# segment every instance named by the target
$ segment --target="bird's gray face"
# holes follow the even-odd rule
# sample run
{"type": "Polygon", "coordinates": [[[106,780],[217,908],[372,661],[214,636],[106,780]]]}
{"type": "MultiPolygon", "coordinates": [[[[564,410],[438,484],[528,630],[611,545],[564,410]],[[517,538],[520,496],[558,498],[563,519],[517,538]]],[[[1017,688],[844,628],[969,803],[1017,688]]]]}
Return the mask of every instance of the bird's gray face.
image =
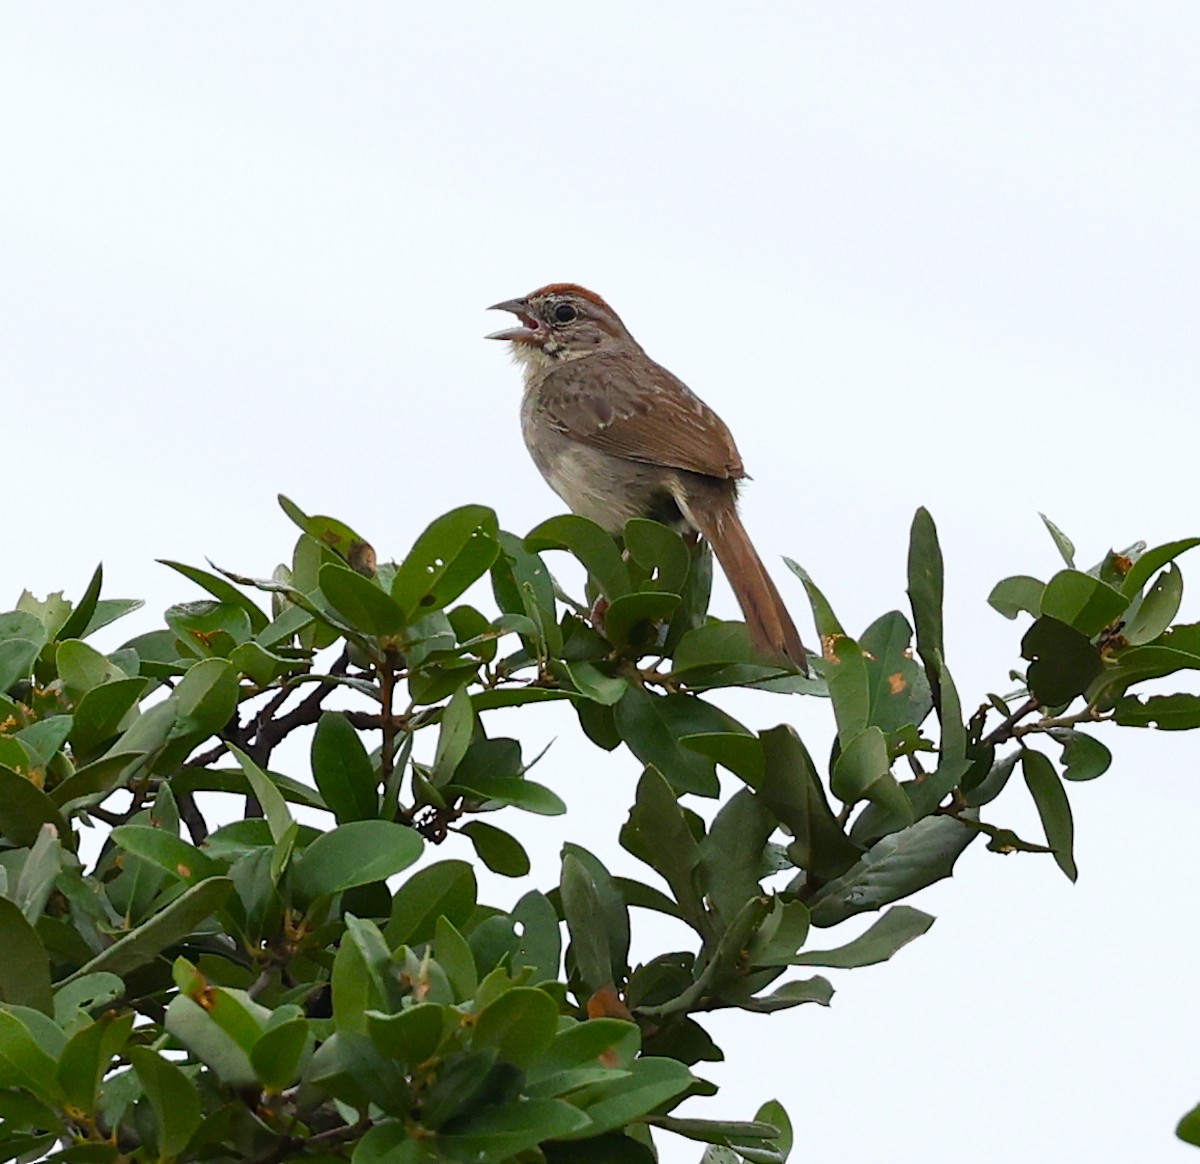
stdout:
{"type": "Polygon", "coordinates": [[[604,301],[594,294],[574,285],[558,284],[540,289],[525,297],[496,303],[488,310],[505,310],[517,316],[519,325],[489,334],[486,338],[510,341],[516,358],[527,363],[546,363],[577,358],[604,350],[616,343],[632,343],[631,338],[618,317],[604,301]]]}

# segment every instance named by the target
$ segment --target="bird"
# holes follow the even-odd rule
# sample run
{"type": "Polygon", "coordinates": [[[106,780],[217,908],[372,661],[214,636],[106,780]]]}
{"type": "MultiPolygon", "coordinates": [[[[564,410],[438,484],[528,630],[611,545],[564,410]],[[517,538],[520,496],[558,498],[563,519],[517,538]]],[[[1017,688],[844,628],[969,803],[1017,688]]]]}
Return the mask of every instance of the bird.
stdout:
{"type": "Polygon", "coordinates": [[[806,652],[787,607],[746,532],[737,508],[739,483],[748,477],[733,437],[722,419],[678,378],[648,356],[610,305],[599,295],[574,283],[551,283],[525,296],[500,302],[487,309],[514,313],[518,325],[493,332],[485,338],[508,341],[525,378],[520,420],[525,444],[541,475],[571,510],[618,537],[632,518],[650,518],[682,532],[693,531],[708,541],[741,607],[752,643],[763,659],[807,672],[806,652]]]}

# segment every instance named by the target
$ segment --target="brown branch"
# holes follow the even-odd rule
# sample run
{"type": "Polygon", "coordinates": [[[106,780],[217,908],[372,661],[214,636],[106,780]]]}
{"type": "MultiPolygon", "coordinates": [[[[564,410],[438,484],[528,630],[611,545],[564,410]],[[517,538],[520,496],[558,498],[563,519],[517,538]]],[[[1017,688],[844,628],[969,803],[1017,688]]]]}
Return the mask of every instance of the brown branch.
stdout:
{"type": "Polygon", "coordinates": [[[380,718],[380,725],[382,733],[382,744],[380,752],[380,783],[385,789],[390,781],[393,769],[394,749],[397,726],[393,713],[393,704],[396,674],[391,665],[390,654],[381,667],[377,668],[382,707],[380,718]]]}
{"type": "Polygon", "coordinates": [[[187,828],[194,844],[198,846],[203,844],[209,833],[207,824],[197,805],[192,792],[176,792],[175,797],[181,819],[187,828]]]}
{"type": "Polygon", "coordinates": [[[994,746],[1005,742],[1014,737],[1016,728],[1020,721],[1038,709],[1041,705],[1036,698],[1030,697],[1026,702],[1003,720],[1000,724],[980,740],[981,744],[994,746]]]}
{"type": "Polygon", "coordinates": [[[267,767],[273,749],[289,734],[300,727],[316,722],[322,712],[321,702],[334,690],[336,684],[323,680],[316,685],[310,694],[288,713],[263,724],[256,733],[253,743],[245,750],[261,767],[267,767]]]}

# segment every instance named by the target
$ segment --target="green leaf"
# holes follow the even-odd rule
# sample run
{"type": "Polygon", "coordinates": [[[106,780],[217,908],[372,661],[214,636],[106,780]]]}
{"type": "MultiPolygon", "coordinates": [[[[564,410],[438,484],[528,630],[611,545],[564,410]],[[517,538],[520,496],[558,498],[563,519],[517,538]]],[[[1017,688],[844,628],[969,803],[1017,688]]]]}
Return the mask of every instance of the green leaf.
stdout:
{"type": "Polygon", "coordinates": [[[1076,781],[1091,780],[1103,774],[1111,765],[1112,756],[1108,748],[1098,740],[1082,732],[1070,729],[1052,729],[1048,734],[1063,746],[1062,758],[1064,779],[1076,781]]]}
{"type": "Polygon", "coordinates": [[[832,813],[813,762],[802,742],[790,726],[782,725],[761,734],[765,768],[763,780],[758,793],[770,809],[791,832],[794,839],[788,850],[789,856],[797,866],[823,881],[839,877],[858,860],[861,850],[848,838],[832,813]]]}
{"type": "Polygon", "coordinates": [[[822,661],[837,724],[839,742],[843,748],[869,725],[871,706],[871,683],[864,651],[855,640],[843,635],[827,641],[826,653],[822,661]]]}
{"type": "Polygon", "coordinates": [[[69,1030],[82,1014],[86,1019],[89,1011],[107,1005],[124,993],[124,982],[115,975],[103,972],[79,977],[56,988],[54,992],[54,1019],[58,1025],[69,1030]]]}
{"type": "Polygon", "coordinates": [[[912,630],[906,618],[897,610],[882,616],[870,625],[859,639],[869,684],[868,722],[889,734],[906,725],[920,725],[932,708],[932,700],[928,679],[912,658],[911,647],[912,630]]]}
{"type": "Polygon", "coordinates": [[[841,876],[820,887],[809,901],[813,924],[819,927],[832,926],[858,913],[879,909],[951,874],[955,861],[978,834],[975,830],[948,816],[927,816],[908,828],[883,837],[841,876]]]}
{"type": "Polygon", "coordinates": [[[370,1010],[366,1012],[367,1030],[372,1041],[382,1054],[415,1067],[432,1056],[441,1042],[448,1014],[453,1014],[445,1007],[431,1003],[420,1003],[393,1014],[385,1014],[370,1010]]]}
{"type": "Polygon", "coordinates": [[[225,1085],[238,1089],[256,1087],[259,1081],[249,1058],[248,1045],[252,1046],[254,1031],[248,1031],[240,1042],[227,1028],[229,1015],[223,1016],[225,1023],[218,1022],[216,1017],[217,999],[228,998],[228,993],[214,987],[203,1007],[187,995],[179,994],[169,1004],[163,1024],[168,1032],[215,1073],[225,1085]]]}
{"type": "Polygon", "coordinates": [[[531,970],[530,984],[536,984],[548,981],[557,981],[562,952],[559,921],[555,910],[545,895],[531,889],[520,898],[509,915],[512,925],[522,930],[509,964],[515,971],[524,966],[531,970]]]}
{"type": "Polygon", "coordinates": [[[680,737],[706,733],[746,731],[736,721],[713,706],[696,697],[679,693],[662,696],[652,694],[641,686],[631,685],[615,708],[615,724],[627,746],[642,763],[656,767],[678,793],[690,792],[705,796],[716,796],[720,791],[713,761],[680,744],[680,737]]]}
{"type": "Polygon", "coordinates": [[[695,1079],[684,1065],[672,1059],[653,1057],[641,1057],[628,1065],[628,1074],[608,1082],[593,1084],[573,1093],[572,1100],[589,1118],[591,1123],[575,1133],[562,1135],[563,1139],[574,1140],[586,1138],[626,1125],[647,1114],[688,1089],[695,1079]]]}
{"type": "Polygon", "coordinates": [[[239,674],[251,679],[257,686],[265,688],[277,679],[301,669],[301,665],[298,660],[273,653],[253,640],[239,645],[229,654],[229,660],[239,674]]]}
{"type": "Polygon", "coordinates": [[[442,711],[438,742],[433,765],[433,782],[435,786],[442,787],[449,783],[469,747],[475,727],[476,719],[471,702],[464,689],[457,690],[442,711]]]}
{"type": "Polygon", "coordinates": [[[443,916],[438,918],[435,925],[434,948],[438,964],[444,971],[458,1001],[465,1002],[472,998],[478,985],[478,973],[473,953],[470,946],[456,927],[443,916]]]}
{"type": "MultiPolygon", "coordinates": [[[[16,683],[29,677],[40,648],[36,641],[20,638],[4,638],[0,643],[0,695],[12,688],[16,683]]],[[[37,623],[37,630],[42,631],[41,624],[37,623]]],[[[26,616],[35,622],[33,616],[26,616]]]]}
{"type": "Polygon", "coordinates": [[[635,517],[627,522],[624,529],[624,542],[630,557],[637,565],[650,572],[649,577],[639,588],[643,589],[682,594],[690,571],[691,557],[688,547],[681,536],[673,530],[655,521],[635,517]]]}
{"type": "Polygon", "coordinates": [[[356,886],[382,880],[406,868],[419,858],[424,844],[420,835],[406,826],[383,820],[363,820],[349,822],[319,836],[293,860],[291,871],[293,888],[300,899],[310,902],[318,896],[335,894],[356,886]]]}
{"type": "Polygon", "coordinates": [[[147,680],[139,677],[108,682],[85,693],[75,706],[69,738],[76,756],[90,754],[117,735],[126,719],[146,690],[147,680]]]}
{"type": "Polygon", "coordinates": [[[1176,1128],[1176,1134],[1179,1139],[1191,1145],[1200,1147],[1200,1103],[1181,1118],[1176,1128]]]}
{"type": "Polygon", "coordinates": [[[508,1160],[520,1153],[535,1148],[541,1141],[567,1138],[591,1128],[591,1120],[566,1101],[554,1099],[530,1099],[521,1102],[487,1106],[455,1123],[453,1134],[442,1133],[435,1140],[444,1156],[454,1159],[477,1161],[483,1164],[508,1160]]]}
{"type": "Polygon", "coordinates": [[[755,1120],[772,1125],[779,1130],[775,1139],[782,1161],[786,1161],[793,1145],[793,1131],[791,1122],[783,1105],[776,1100],[770,1100],[762,1105],[755,1115],[755,1120]]]}
{"type": "Polygon", "coordinates": [[[1053,576],[1047,584],[1041,600],[1041,614],[1071,626],[1090,639],[1118,618],[1129,605],[1129,599],[1119,591],[1096,578],[1082,572],[1068,569],[1053,576]]]}
{"type": "Polygon", "coordinates": [[[1025,747],[1021,754],[1023,773],[1041,819],[1047,843],[1052,848],[1057,864],[1072,882],[1078,875],[1073,856],[1073,820],[1068,800],[1061,781],[1051,761],[1044,754],[1025,747]]]}
{"type": "Polygon", "coordinates": [[[447,792],[469,793],[474,798],[488,804],[513,806],[538,815],[558,816],[566,812],[566,805],[557,795],[545,786],[521,777],[494,777],[472,774],[466,777],[457,776],[454,783],[446,788],[447,792]]]}
{"type": "Polygon", "coordinates": [[[31,926],[37,924],[55,888],[55,880],[64,867],[73,867],[73,860],[68,849],[60,844],[53,827],[43,826],[34,845],[26,856],[14,885],[9,885],[6,895],[20,910],[31,926]]]}
{"type": "Polygon", "coordinates": [[[176,571],[195,583],[212,595],[221,603],[239,606],[248,617],[253,633],[258,634],[269,625],[269,618],[253,600],[226,580],[201,569],[175,561],[159,559],[158,562],[176,571]]]}
{"type": "Polygon", "coordinates": [[[165,620],[188,654],[202,658],[219,657],[226,658],[236,646],[249,640],[252,634],[250,619],[240,605],[206,601],[198,601],[171,606],[165,613],[165,620]]]}
{"type": "Polygon", "coordinates": [[[627,689],[628,683],[625,678],[606,674],[593,664],[586,661],[562,664],[570,682],[583,697],[604,706],[612,706],[619,702],[627,689]]]}
{"type": "Polygon", "coordinates": [[[501,610],[510,615],[525,615],[537,630],[536,640],[528,640],[525,630],[521,632],[530,651],[547,651],[556,658],[561,653],[562,637],[556,614],[555,584],[541,557],[526,550],[521,540],[508,533],[499,533],[502,552],[492,567],[491,576],[494,595],[501,610]]]}
{"type": "Polygon", "coordinates": [[[591,993],[614,985],[613,959],[608,937],[608,927],[598,891],[582,862],[570,853],[564,853],[560,889],[564,917],[571,937],[574,960],[580,977],[591,993]]]}
{"type": "Polygon", "coordinates": [[[917,649],[925,666],[936,705],[939,700],[938,676],[930,667],[930,659],[936,654],[944,657],[943,620],[944,565],[936,528],[930,513],[922,507],[917,510],[911,527],[908,557],[908,593],[914,617],[917,649]]]}
{"type": "MultiPolygon", "coordinates": [[[[407,1115],[413,1101],[407,1079],[396,1063],[382,1057],[366,1035],[345,1031],[338,1031],[324,1041],[316,1051],[305,1070],[305,1082],[363,1112],[372,1102],[385,1113],[407,1115]]],[[[385,1122],[379,1128],[391,1126],[385,1122]]]]}
{"type": "Polygon", "coordinates": [[[55,652],[55,663],[58,676],[70,693],[76,697],[114,679],[126,678],[120,669],[116,667],[102,654],[86,643],[77,638],[58,642],[55,652]]]}
{"type": "Polygon", "coordinates": [[[507,877],[522,877],[530,872],[530,861],[525,849],[515,837],[501,829],[480,820],[472,820],[462,825],[459,831],[468,837],[479,857],[491,871],[507,877]]]}
{"type": "Polygon", "coordinates": [[[59,629],[56,637],[60,640],[82,637],[87,632],[97,605],[103,582],[103,569],[101,563],[96,568],[78,604],[59,629]]]}
{"type": "Polygon", "coordinates": [[[154,1114],[157,1131],[157,1144],[160,1157],[173,1157],[180,1154],[200,1126],[203,1116],[200,1098],[195,1084],[179,1067],[146,1047],[129,1047],[126,1054],[137,1075],[154,1114]]]}
{"type": "Polygon", "coordinates": [[[712,759],[740,778],[752,789],[759,789],[764,779],[765,761],[761,742],[756,736],[727,732],[690,734],[679,738],[679,742],[682,746],[712,759]]]}
{"type": "Polygon", "coordinates": [[[891,908],[865,932],[847,944],[828,951],[803,951],[788,960],[791,964],[841,968],[855,968],[879,963],[888,960],[902,947],[926,932],[935,921],[934,917],[909,906],[899,905],[891,908]]]}
{"type": "Polygon", "coordinates": [[[499,1063],[497,1053],[492,1047],[479,1052],[450,1054],[443,1058],[437,1077],[425,1095],[420,1121],[428,1128],[438,1129],[453,1119],[466,1116],[484,1106],[512,1098],[519,1085],[519,1073],[514,1066],[499,1063]]]}
{"type": "MultiPolygon", "coordinates": [[[[779,1133],[779,1128],[773,1124],[764,1122],[710,1120],[706,1119],[687,1119],[669,1116],[652,1116],[648,1121],[652,1126],[661,1127],[674,1133],[699,1142],[730,1146],[735,1141],[744,1143],[751,1142],[759,1144],[761,1148],[767,1148],[763,1141],[773,1140],[779,1133]]],[[[767,1156],[747,1155],[746,1160],[783,1159],[777,1152],[767,1156]]]]}
{"type": "Polygon", "coordinates": [[[745,623],[711,621],[686,632],[679,641],[673,656],[673,673],[682,673],[700,668],[740,664],[752,665],[761,663],[761,657],[756,651],[750,639],[745,623]]]}
{"type": "MultiPolygon", "coordinates": [[[[1117,701],[1114,711],[1115,722],[1119,725],[1141,727],[1156,727],[1162,730],[1186,730],[1200,727],[1200,696],[1187,693],[1179,693],[1171,695],[1151,696],[1143,700],[1133,696],[1127,696],[1117,701]]],[[[1065,774],[1071,778],[1070,770],[1065,774]]]]}
{"type": "Polygon", "coordinates": [[[39,600],[29,591],[24,590],[17,601],[16,609],[34,616],[43,624],[48,640],[53,640],[70,615],[72,608],[72,603],[64,598],[62,591],[50,592],[44,602],[39,600]]]}
{"type": "Polygon", "coordinates": [[[625,1069],[632,1063],[640,1048],[641,1034],[637,1025],[629,1021],[601,1017],[581,1022],[569,1022],[558,1032],[549,1048],[529,1070],[529,1081],[546,1081],[557,1075],[580,1068],[604,1067],[611,1070],[625,1069]]]}
{"type": "Polygon", "coordinates": [[[831,791],[845,803],[852,804],[865,797],[909,824],[912,820],[912,805],[891,774],[886,738],[878,727],[872,726],[860,732],[845,744],[834,765],[831,781],[831,791]]]}
{"type": "Polygon", "coordinates": [[[470,864],[459,860],[447,860],[432,864],[414,874],[397,890],[393,899],[390,919],[383,934],[392,950],[402,944],[414,946],[433,938],[437,918],[444,916],[458,928],[465,927],[475,908],[477,889],[475,874],[470,864]]]}
{"type": "MultiPolygon", "coordinates": [[[[600,968],[600,974],[595,980],[596,985],[622,983],[628,974],[628,959],[631,939],[628,909],[622,890],[605,865],[590,850],[568,841],[563,846],[564,873],[568,856],[581,867],[590,894],[594,895],[597,923],[606,935],[609,960],[609,969],[600,968]]],[[[572,932],[579,932],[578,924],[572,932]]]]}
{"type": "Polygon", "coordinates": [[[221,874],[223,868],[199,849],[164,829],[130,824],[114,828],[111,835],[116,844],[125,850],[152,863],[188,884],[193,885],[221,874]]]}
{"type": "Polygon", "coordinates": [[[295,823],[282,793],[264,770],[244,752],[234,744],[227,744],[228,749],[240,765],[268,823],[272,838],[276,845],[285,845],[293,831],[295,823]]]}
{"type": "Polygon", "coordinates": [[[336,563],[326,563],[319,569],[319,580],[321,592],[332,607],[353,628],[363,633],[374,636],[399,635],[409,622],[408,613],[374,580],[336,563]]]}
{"type": "Polygon", "coordinates": [[[141,599],[102,599],[97,601],[95,608],[80,637],[87,638],[97,631],[123,617],[127,614],[140,609],[145,605],[141,599]]]}
{"type": "Polygon", "coordinates": [[[708,895],[725,924],[730,926],[747,901],[761,893],[762,859],[766,843],[777,826],[776,818],[765,803],[748,789],[741,789],[723,805],[712,822],[708,833],[699,844],[703,879],[708,895]]]}
{"type": "Polygon", "coordinates": [[[160,952],[191,934],[199,924],[220,908],[235,886],[231,878],[221,877],[207,880],[189,888],[141,925],[106,948],[66,979],[62,985],[102,971],[118,975],[124,975],[153,960],[160,952]]]}
{"type": "Polygon", "coordinates": [[[121,1053],[132,1031],[135,1014],[129,1013],[119,1016],[110,1011],[93,1023],[89,1023],[74,1032],[59,1057],[57,1079],[69,1103],[85,1112],[93,1112],[102,1081],[111,1068],[113,1058],[121,1053]]]}
{"type": "Polygon", "coordinates": [[[368,820],[376,817],[379,811],[378,776],[358,733],[340,712],[326,711],[319,719],[311,747],[311,761],[313,777],[325,803],[334,814],[339,824],[357,820],[368,820]]]}
{"type": "Polygon", "coordinates": [[[410,621],[418,616],[442,609],[457,598],[473,583],[487,572],[499,555],[498,526],[495,514],[490,508],[478,505],[467,505],[455,509],[432,522],[420,536],[396,572],[390,594],[410,621]]]}
{"type": "Polygon", "coordinates": [[[914,816],[920,817],[932,812],[965,775],[972,763],[968,756],[968,735],[956,686],[942,656],[935,652],[927,661],[929,672],[936,676],[940,696],[938,714],[941,731],[938,765],[934,773],[921,782],[908,785],[906,790],[911,794],[914,816]]]}
{"type": "Polygon", "coordinates": [[[295,1017],[271,1026],[258,1038],[250,1052],[251,1062],[263,1086],[278,1093],[295,1083],[312,1051],[314,1039],[309,1022],[304,1017],[295,1017]]]}
{"type": "Polygon", "coordinates": [[[567,550],[582,563],[605,597],[611,601],[629,593],[632,589],[628,570],[615,540],[599,526],[582,517],[572,514],[565,514],[550,519],[535,527],[524,539],[525,549],[535,553],[550,549],[567,550]]]}
{"type": "Polygon", "coordinates": [[[1131,598],[1139,593],[1156,571],[1188,550],[1200,544],[1200,537],[1191,537],[1159,546],[1142,554],[1133,565],[1121,584],[1122,593],[1131,598]]]}
{"type": "MultiPolygon", "coordinates": [[[[603,1135],[575,1141],[569,1144],[550,1141],[540,1146],[547,1164],[657,1164],[658,1158],[652,1148],[648,1146],[649,1132],[642,1133],[642,1139],[637,1139],[618,1130],[603,1135]]],[[[736,1159],[729,1164],[741,1164],[736,1159]]]]}
{"type": "Polygon", "coordinates": [[[480,1013],[474,1031],[472,1046],[476,1048],[495,1047],[501,1057],[522,1067],[529,1067],[549,1048],[557,1033],[558,1009],[552,998],[543,990],[531,987],[515,987],[495,999],[480,1013]]]}
{"type": "Polygon", "coordinates": [[[1138,604],[1131,608],[1130,616],[1121,631],[1122,637],[1132,646],[1151,642],[1168,629],[1179,610],[1183,593],[1183,577],[1177,566],[1173,562],[1159,576],[1138,604]]]}
{"type": "Polygon", "coordinates": [[[202,660],[191,667],[177,685],[169,700],[176,706],[176,724],[171,736],[187,738],[203,738],[216,733],[229,721],[237,706],[239,691],[237,673],[227,660],[214,658],[202,660]]]}
{"type": "Polygon", "coordinates": [[[51,715],[16,731],[11,738],[19,740],[33,752],[42,765],[48,765],[65,742],[72,729],[73,719],[72,715],[51,715]]]}
{"type": "Polygon", "coordinates": [[[1022,639],[1021,656],[1032,661],[1028,671],[1028,680],[1031,692],[1043,706],[1053,707],[1064,705],[1085,691],[1103,669],[1099,651],[1082,632],[1055,618],[1043,616],[1034,622],[1022,639]]]}
{"type": "Polygon", "coordinates": [[[17,904],[6,897],[0,897],[0,947],[5,952],[0,960],[0,1001],[32,1008],[48,1014],[52,1012],[52,1003],[49,956],[34,926],[26,918],[17,904]]]}
{"type": "MultiPolygon", "coordinates": [[[[73,800],[99,793],[108,793],[118,786],[135,763],[142,759],[144,752],[110,752],[81,768],[53,789],[50,795],[53,802],[60,807],[68,804],[73,800]]],[[[173,722],[174,718],[173,709],[164,705],[157,705],[164,708],[165,718],[173,722]]],[[[148,715],[159,709],[155,707],[148,715]]]]}
{"type": "Polygon", "coordinates": [[[755,1013],[773,1013],[780,1010],[811,1003],[829,1007],[834,991],[830,983],[821,975],[813,978],[789,982],[766,995],[738,996],[733,1000],[733,1004],[744,1010],[755,1013]]]}
{"type": "Polygon", "coordinates": [[[700,866],[701,854],[684,814],[664,776],[651,766],[646,769],[638,783],[635,803],[620,836],[622,846],[656,870],[666,881],[687,920],[703,934],[707,925],[706,912],[696,882],[695,872],[700,866]]]}
{"type": "Polygon", "coordinates": [[[1042,614],[1042,596],[1046,586],[1038,579],[1028,576],[1020,575],[1006,578],[996,584],[987,599],[989,605],[1008,619],[1015,619],[1020,612],[1024,611],[1036,618],[1042,614]]]}
{"type": "Polygon", "coordinates": [[[568,691],[535,687],[510,687],[480,691],[471,695],[471,703],[477,713],[500,708],[520,706],[528,704],[565,700],[572,697],[568,691]]]}
{"type": "Polygon", "coordinates": [[[0,805],[4,805],[0,817],[0,833],[18,847],[30,847],[34,844],[43,825],[52,825],[64,845],[74,850],[74,835],[50,798],[28,778],[0,765],[0,805]]]}
{"type": "Polygon", "coordinates": [[[1069,569],[1074,569],[1075,546],[1067,536],[1044,514],[1040,513],[1041,518],[1065,563],[1069,569]]]}
{"type": "Polygon", "coordinates": [[[650,654],[657,649],[659,638],[654,632],[654,625],[668,621],[680,603],[680,595],[651,591],[640,591],[624,595],[612,601],[604,615],[603,629],[605,637],[619,650],[633,648],[640,654],[650,654]]]}
{"type": "Polygon", "coordinates": [[[798,564],[789,558],[784,557],[784,562],[793,573],[801,580],[811,605],[817,629],[823,643],[828,640],[843,636],[845,633],[830,604],[805,570],[798,564]]]}
{"type": "Polygon", "coordinates": [[[783,902],[777,895],[772,902],[771,911],[752,937],[748,951],[749,965],[757,967],[780,967],[788,965],[807,939],[811,921],[808,907],[801,901],[783,902]]]}
{"type": "Polygon", "coordinates": [[[320,546],[334,552],[354,568],[374,561],[374,552],[369,544],[347,525],[337,519],[322,515],[308,516],[286,496],[279,494],[277,499],[280,506],[293,522],[320,546]]]}
{"type": "MultiPolygon", "coordinates": [[[[355,1146],[350,1156],[351,1164],[431,1164],[436,1159],[420,1140],[409,1137],[404,1123],[397,1119],[386,1119],[375,1122],[355,1146]]],[[[344,1158],[340,1156],[316,1157],[318,1164],[332,1164],[344,1158]]]]}
{"type": "Polygon", "coordinates": [[[67,1037],[38,1011],[10,1004],[0,1011],[0,1076],[4,1076],[7,1086],[16,1081],[43,1102],[53,1107],[59,1106],[63,1098],[56,1074],[56,1059],[65,1047],[67,1037]],[[48,1034],[41,1025],[32,1021],[38,1018],[50,1026],[50,1030],[57,1033],[58,1046],[47,1049],[39,1036],[48,1034]]]}
{"type": "Polygon", "coordinates": [[[37,652],[47,644],[48,636],[45,626],[37,616],[25,611],[17,610],[0,614],[0,641],[21,641],[31,643],[37,652]]]}

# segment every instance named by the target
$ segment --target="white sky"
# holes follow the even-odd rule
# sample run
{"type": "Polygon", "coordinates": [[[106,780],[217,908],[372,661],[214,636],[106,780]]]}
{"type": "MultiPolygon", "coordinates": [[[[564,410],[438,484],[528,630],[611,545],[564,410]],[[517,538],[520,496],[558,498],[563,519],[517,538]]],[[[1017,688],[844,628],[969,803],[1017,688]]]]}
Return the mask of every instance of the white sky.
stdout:
{"type": "MultiPolygon", "coordinates": [[[[1193,3],[609,3],[587,5],[4,5],[0,14],[0,381],[9,504],[0,608],[24,588],[78,592],[103,557],[112,594],[146,597],[140,631],[170,602],[201,596],[151,560],[161,556],[267,574],[295,539],[273,496],[346,519],[392,557],[445,508],[483,500],[516,532],[559,510],[519,444],[519,381],[481,308],[549,281],[581,281],[609,298],[650,353],[688,381],[731,425],[752,475],[744,515],[765,557],[803,562],[853,631],[903,601],[904,546],[913,508],[924,503],[938,520],[948,564],[948,655],[966,705],[1007,686],[1021,632],[983,604],[999,577],[1058,568],[1039,508],[1075,538],[1085,567],[1110,547],[1200,533],[1196,488],[1200,146],[1200,8],[1193,3]]],[[[968,851],[955,876],[915,901],[940,918],[933,930],[884,967],[837,974],[834,1007],[711,1021],[728,1062],[699,1069],[723,1088],[693,1114],[748,1119],[762,1099],[778,1095],[798,1126],[797,1159],[1185,1161],[1195,1152],[1173,1141],[1174,1120],[1200,1097],[1196,921],[1197,739],[1130,731],[1107,733],[1117,764],[1100,782],[1072,788],[1081,881],[1072,888],[1048,859],[968,851]]],[[[504,814],[546,868],[566,837],[633,873],[614,844],[638,771],[633,760],[576,746],[570,720],[541,708],[513,718],[531,752],[561,737],[537,772],[572,804],[571,815],[549,822],[504,814]]],[[[769,697],[726,702],[754,728],[792,719],[822,755],[831,731],[824,703],[769,697]]],[[[989,817],[1036,836],[1036,818],[1015,782],[989,817]]],[[[668,1164],[699,1159],[700,1149],[674,1140],[662,1152],[668,1164]]],[[[780,567],[780,582],[800,612],[803,596],[780,567]]]]}

